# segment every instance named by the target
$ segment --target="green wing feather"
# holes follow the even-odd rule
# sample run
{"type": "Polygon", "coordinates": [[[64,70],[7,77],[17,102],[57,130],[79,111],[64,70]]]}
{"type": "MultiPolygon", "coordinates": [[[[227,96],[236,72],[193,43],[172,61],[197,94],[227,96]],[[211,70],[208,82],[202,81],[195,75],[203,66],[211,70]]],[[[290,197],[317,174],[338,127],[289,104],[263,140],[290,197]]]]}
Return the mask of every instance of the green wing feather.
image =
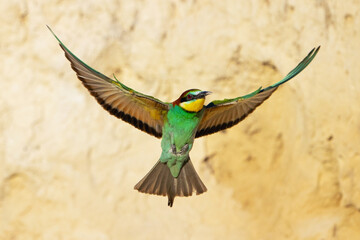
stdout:
{"type": "Polygon", "coordinates": [[[217,100],[213,101],[206,106],[205,109],[204,115],[199,125],[196,135],[196,137],[199,137],[214,133],[221,130],[228,128],[238,123],[252,112],[262,103],[282,84],[288,81],[294,77],[307,67],[317,54],[321,46],[312,49],[306,57],[291,71],[280,81],[264,89],[260,88],[249,94],[231,99],[217,100]]]}
{"type": "Polygon", "coordinates": [[[92,68],[85,63],[73,54],[60,40],[49,27],[48,27],[51,32],[58,41],[60,46],[63,50],[67,59],[69,60],[73,69],[83,84],[96,99],[101,106],[115,116],[129,123],[139,129],[159,138],[162,136],[162,129],[164,121],[164,117],[169,109],[169,104],[161,101],[151,96],[143,94],[128,87],[116,79],[113,80],[92,68]]]}
{"type": "Polygon", "coordinates": [[[268,89],[275,88],[288,81],[294,77],[298,74],[310,64],[310,62],[314,59],[318,52],[320,48],[320,46],[316,47],[318,48],[313,48],[303,60],[291,71],[280,81],[266,88],[261,90],[261,92],[263,91],[267,91],[268,89]]]}

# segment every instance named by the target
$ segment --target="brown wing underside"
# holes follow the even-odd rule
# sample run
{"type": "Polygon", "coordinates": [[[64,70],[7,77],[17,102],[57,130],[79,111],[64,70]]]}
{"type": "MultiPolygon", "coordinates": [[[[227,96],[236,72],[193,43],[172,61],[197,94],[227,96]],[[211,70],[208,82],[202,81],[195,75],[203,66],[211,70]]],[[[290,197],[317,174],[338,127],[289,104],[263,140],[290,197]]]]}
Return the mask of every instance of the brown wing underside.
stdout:
{"type": "Polygon", "coordinates": [[[261,104],[281,85],[293,78],[308,66],[318,53],[320,46],[316,48],[313,48],[303,60],[282,79],[278,82],[264,89],[259,88],[259,89],[245,96],[231,99],[226,99],[219,101],[214,101],[207,105],[205,109],[204,115],[200,123],[195,137],[199,137],[214,133],[221,130],[231,127],[242,120],[252,112],[261,104]]]}
{"type": "Polygon", "coordinates": [[[101,106],[111,114],[117,117],[143,131],[158,138],[162,136],[163,117],[166,113],[168,109],[168,106],[160,101],[151,97],[132,90],[119,82],[113,80],[91,68],[84,63],[69,51],[65,46],[60,43],[61,48],[64,50],[66,58],[71,62],[71,66],[83,84],[96,99],[101,106]]]}

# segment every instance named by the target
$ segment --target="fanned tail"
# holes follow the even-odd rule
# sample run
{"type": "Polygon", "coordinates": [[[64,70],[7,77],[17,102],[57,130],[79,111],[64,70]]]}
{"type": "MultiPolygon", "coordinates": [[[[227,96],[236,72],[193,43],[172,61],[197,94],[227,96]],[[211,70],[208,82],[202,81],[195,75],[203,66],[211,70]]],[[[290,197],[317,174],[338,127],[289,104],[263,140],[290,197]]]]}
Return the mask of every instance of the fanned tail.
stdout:
{"type": "Polygon", "coordinates": [[[191,196],[194,191],[198,195],[208,190],[203,183],[195,170],[193,165],[190,159],[189,159],[182,168],[178,177],[174,178],[171,174],[170,170],[166,164],[159,161],[154,166],[145,177],[136,184],[134,188],[140,192],[157,195],[168,196],[168,206],[172,207],[175,196],[191,196]]]}

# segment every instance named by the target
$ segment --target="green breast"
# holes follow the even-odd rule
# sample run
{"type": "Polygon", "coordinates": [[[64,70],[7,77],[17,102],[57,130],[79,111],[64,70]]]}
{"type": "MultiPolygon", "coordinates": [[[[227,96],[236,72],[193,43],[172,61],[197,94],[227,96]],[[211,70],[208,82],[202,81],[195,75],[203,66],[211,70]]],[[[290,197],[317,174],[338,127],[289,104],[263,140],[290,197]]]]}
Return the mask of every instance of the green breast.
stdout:
{"type": "Polygon", "coordinates": [[[167,120],[165,123],[165,132],[172,133],[174,142],[177,149],[181,149],[184,145],[188,143],[192,143],[195,133],[195,131],[200,121],[201,115],[202,117],[202,112],[194,113],[188,112],[184,110],[180,107],[176,105],[176,106],[170,109],[167,115],[167,120]]]}

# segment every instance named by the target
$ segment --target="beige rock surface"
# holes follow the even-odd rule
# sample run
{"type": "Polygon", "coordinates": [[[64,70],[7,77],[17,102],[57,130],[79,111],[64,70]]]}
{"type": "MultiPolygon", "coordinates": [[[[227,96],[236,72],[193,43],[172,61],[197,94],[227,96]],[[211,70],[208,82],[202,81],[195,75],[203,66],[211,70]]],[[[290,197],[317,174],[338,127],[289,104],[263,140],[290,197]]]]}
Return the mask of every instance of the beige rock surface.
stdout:
{"type": "Polygon", "coordinates": [[[360,1],[234,1],[114,1],[33,1],[17,0],[0,2],[0,181],[0,239],[85,239],[90,240],[137,239],[360,239],[360,65],[358,59],[360,51],[360,1]],[[307,54],[310,49],[320,44],[322,48],[313,63],[295,79],[283,86],[264,104],[240,124],[227,131],[196,140],[191,157],[208,189],[206,194],[189,198],[177,198],[173,208],[167,208],[165,198],[140,194],[132,188],[154,164],[160,153],[160,141],[111,116],[100,107],[76,78],[56,41],[47,29],[47,23],[73,52],[90,65],[109,76],[115,73],[121,81],[138,90],[167,101],[175,100],[182,91],[195,87],[214,92],[209,100],[238,96],[279,80],[307,54]]]}

